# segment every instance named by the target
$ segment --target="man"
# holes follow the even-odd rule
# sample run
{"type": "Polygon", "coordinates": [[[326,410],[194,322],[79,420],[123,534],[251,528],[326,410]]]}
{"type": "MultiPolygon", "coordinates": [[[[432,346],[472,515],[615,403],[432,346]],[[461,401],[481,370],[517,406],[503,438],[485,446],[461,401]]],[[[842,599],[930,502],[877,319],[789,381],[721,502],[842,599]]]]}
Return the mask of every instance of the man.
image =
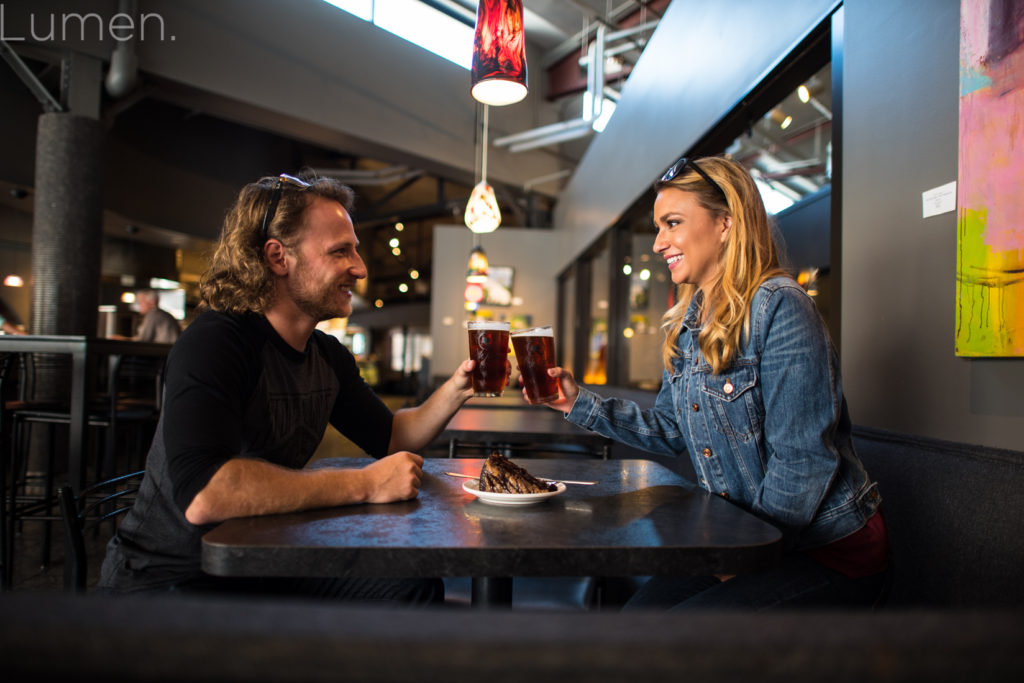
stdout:
{"type": "Polygon", "coordinates": [[[353,197],[350,189],[328,178],[304,180],[284,175],[245,186],[226,219],[212,264],[199,285],[204,310],[182,334],[168,358],[164,409],[147,460],[146,473],[138,499],[109,545],[101,574],[100,588],[108,593],[156,590],[274,592],[358,600],[432,602],[444,596],[440,580],[329,579],[325,580],[217,578],[201,573],[200,538],[214,524],[230,518],[360,503],[385,503],[416,498],[422,477],[423,458],[414,452],[428,445],[472,392],[469,359],[421,405],[392,414],[362,380],[352,354],[335,339],[315,329],[319,321],[351,314],[352,287],[367,274],[349,212],[353,197]],[[302,469],[320,442],[328,422],[378,460],[362,469],[302,469]]]}
{"type": "Polygon", "coordinates": [[[136,341],[164,343],[174,343],[180,335],[181,329],[177,320],[169,313],[159,307],[159,298],[157,292],[150,289],[139,291],[136,296],[139,312],[142,316],[142,321],[138,330],[132,339],[136,341]]]}

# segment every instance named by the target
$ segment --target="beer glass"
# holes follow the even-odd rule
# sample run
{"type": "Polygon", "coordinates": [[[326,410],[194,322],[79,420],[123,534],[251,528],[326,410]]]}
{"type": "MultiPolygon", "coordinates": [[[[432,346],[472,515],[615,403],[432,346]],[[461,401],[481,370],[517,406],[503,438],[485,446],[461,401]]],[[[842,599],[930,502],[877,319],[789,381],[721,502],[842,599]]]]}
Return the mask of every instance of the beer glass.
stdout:
{"type": "Polygon", "coordinates": [[[475,397],[501,397],[508,380],[509,365],[507,357],[509,349],[509,334],[510,324],[506,322],[478,321],[469,321],[467,325],[468,329],[470,357],[476,362],[472,375],[472,381],[475,397]]]}
{"type": "Polygon", "coordinates": [[[549,326],[542,326],[515,332],[512,336],[512,342],[529,403],[536,404],[547,402],[555,399],[559,396],[558,380],[549,376],[546,371],[555,365],[555,355],[553,329],[549,326]]]}

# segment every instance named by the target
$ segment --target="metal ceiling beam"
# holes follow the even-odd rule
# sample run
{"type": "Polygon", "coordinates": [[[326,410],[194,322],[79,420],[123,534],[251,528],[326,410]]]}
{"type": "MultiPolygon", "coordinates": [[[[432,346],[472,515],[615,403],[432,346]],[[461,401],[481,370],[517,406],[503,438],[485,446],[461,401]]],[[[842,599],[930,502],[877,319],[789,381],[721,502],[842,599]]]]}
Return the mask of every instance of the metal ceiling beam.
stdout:
{"type": "Polygon", "coordinates": [[[391,190],[371,204],[371,208],[378,208],[382,205],[386,204],[418,181],[419,175],[407,179],[397,187],[391,190]]]}
{"type": "Polygon", "coordinates": [[[9,45],[4,40],[0,40],[0,53],[19,77],[42,105],[45,111],[52,113],[64,111],[64,107],[59,103],[9,45]]]}

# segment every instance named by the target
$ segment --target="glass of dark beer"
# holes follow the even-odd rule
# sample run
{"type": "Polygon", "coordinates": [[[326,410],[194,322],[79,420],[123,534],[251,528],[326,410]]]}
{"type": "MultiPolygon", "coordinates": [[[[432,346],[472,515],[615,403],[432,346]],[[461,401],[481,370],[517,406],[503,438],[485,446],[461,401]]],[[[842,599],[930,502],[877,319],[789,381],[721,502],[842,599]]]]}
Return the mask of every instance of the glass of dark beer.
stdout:
{"type": "Polygon", "coordinates": [[[544,403],[555,399],[559,396],[558,380],[548,375],[547,370],[555,365],[555,355],[553,330],[549,325],[518,331],[512,334],[512,342],[529,404],[544,403]]]}
{"type": "Polygon", "coordinates": [[[472,375],[472,381],[475,397],[501,397],[508,380],[509,366],[508,360],[510,323],[506,322],[478,321],[468,321],[468,329],[470,358],[476,362],[472,375]]]}

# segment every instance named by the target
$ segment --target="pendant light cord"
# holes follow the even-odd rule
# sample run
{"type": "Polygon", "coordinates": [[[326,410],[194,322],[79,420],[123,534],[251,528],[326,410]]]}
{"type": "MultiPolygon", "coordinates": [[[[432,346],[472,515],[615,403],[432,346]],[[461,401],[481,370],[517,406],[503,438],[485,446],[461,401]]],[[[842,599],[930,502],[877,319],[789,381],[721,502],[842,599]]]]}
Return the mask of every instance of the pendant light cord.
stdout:
{"type": "Polygon", "coordinates": [[[484,104],[483,107],[483,126],[482,143],[481,182],[486,182],[487,178],[487,165],[488,143],[489,106],[490,105],[484,104]]]}

